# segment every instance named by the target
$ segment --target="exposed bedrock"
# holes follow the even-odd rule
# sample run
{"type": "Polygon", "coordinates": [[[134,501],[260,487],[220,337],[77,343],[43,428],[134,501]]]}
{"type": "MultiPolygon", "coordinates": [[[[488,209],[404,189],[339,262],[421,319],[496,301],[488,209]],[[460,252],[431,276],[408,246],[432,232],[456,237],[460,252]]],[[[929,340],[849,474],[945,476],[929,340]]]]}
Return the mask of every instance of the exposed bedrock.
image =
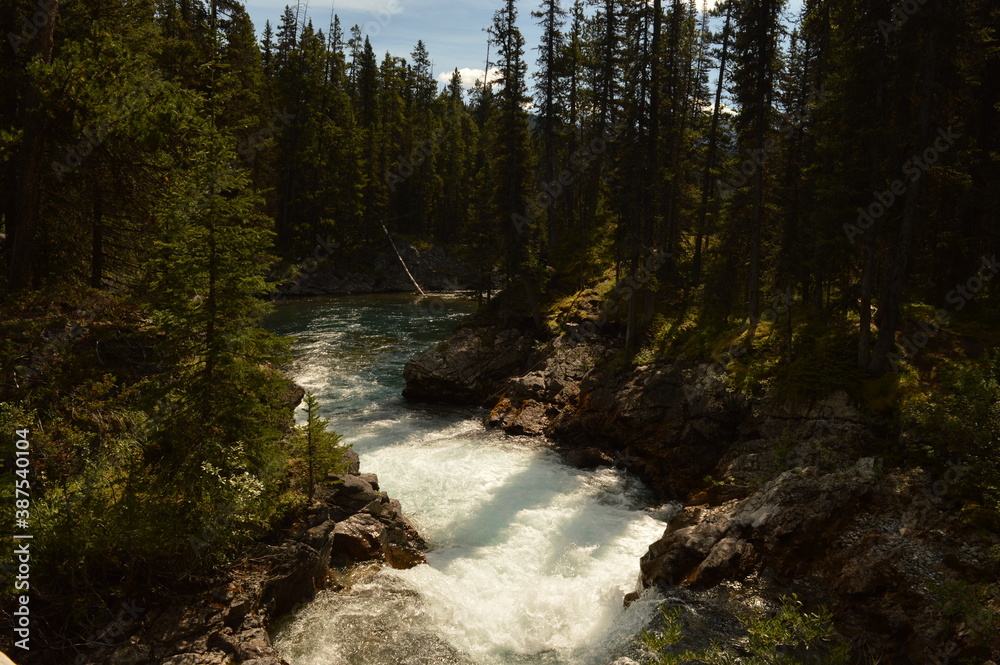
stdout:
{"type": "Polygon", "coordinates": [[[568,463],[585,468],[611,464],[629,469],[650,484],[662,499],[684,504],[641,560],[642,585],[712,594],[717,599],[750,587],[772,597],[796,591],[811,603],[825,603],[833,609],[839,629],[853,640],[858,653],[866,651],[890,663],[958,662],[962,657],[981,663],[997,656],[986,643],[989,631],[943,615],[940,589],[948,583],[994,582],[999,576],[997,535],[963,524],[958,504],[948,501],[939,479],[920,469],[888,465],[882,458],[898,435],[889,424],[861,412],[844,393],[788,405],[768,398],[752,399],[733,390],[719,365],[686,361],[660,362],[623,371],[606,339],[596,336],[571,341],[569,334],[541,344],[520,332],[465,328],[447,343],[407,364],[407,394],[418,398],[480,404],[489,409],[486,423],[517,435],[546,435],[568,463]]]}

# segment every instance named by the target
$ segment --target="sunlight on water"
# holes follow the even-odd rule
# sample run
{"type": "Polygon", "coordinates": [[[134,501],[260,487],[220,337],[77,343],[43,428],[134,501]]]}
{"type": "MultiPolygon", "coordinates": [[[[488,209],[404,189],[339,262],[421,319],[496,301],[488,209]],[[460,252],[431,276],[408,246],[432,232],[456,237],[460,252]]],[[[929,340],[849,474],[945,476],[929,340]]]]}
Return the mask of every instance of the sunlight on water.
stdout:
{"type": "Polygon", "coordinates": [[[626,648],[656,602],[652,597],[622,611],[622,596],[636,587],[639,558],[664,527],[641,507],[648,498],[642,485],[619,470],[582,471],[568,468],[536,441],[484,430],[475,411],[408,404],[400,398],[402,365],[407,358],[443,337],[468,306],[458,302],[447,311],[427,311],[407,295],[381,298],[325,299],[283,307],[271,325],[276,331],[297,336],[295,375],[299,383],[319,396],[339,432],[362,456],[362,471],[378,473],[382,488],[401,501],[405,511],[432,545],[427,564],[403,572],[388,569],[366,573],[344,593],[324,593],[278,632],[275,643],[292,665],[423,663],[605,663],[626,648]]]}

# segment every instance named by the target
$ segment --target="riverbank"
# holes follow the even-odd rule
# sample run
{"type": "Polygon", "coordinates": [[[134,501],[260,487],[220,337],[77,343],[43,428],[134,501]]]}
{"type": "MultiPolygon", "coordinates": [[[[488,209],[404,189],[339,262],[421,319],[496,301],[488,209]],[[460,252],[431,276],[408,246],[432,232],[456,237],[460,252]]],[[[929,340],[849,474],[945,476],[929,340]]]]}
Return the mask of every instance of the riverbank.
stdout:
{"type": "Polygon", "coordinates": [[[548,437],[569,462],[582,466],[617,465],[637,474],[661,496],[685,504],[642,559],[642,586],[711,594],[722,603],[751,589],[769,599],[796,592],[812,606],[827,604],[860,663],[880,658],[882,663],[985,662],[997,656],[995,599],[990,588],[1000,574],[997,535],[968,520],[948,486],[962,470],[952,469],[943,477],[901,462],[895,453],[900,433],[887,418],[864,413],[844,392],[818,399],[783,401],[770,397],[751,397],[735,389],[722,365],[681,359],[625,368],[615,339],[597,332],[540,339],[523,330],[469,324],[448,341],[410,361],[404,371],[410,399],[479,404],[490,410],[485,422],[514,434],[548,437]]]}
{"type": "Polygon", "coordinates": [[[352,454],[349,473],[328,476],[317,488],[315,501],[288,526],[263,539],[239,560],[219,570],[214,577],[186,584],[187,591],[130,602],[115,620],[81,642],[76,653],[33,651],[24,664],[137,665],[154,662],[161,665],[252,663],[256,665],[288,665],[273,647],[269,630],[274,623],[313,599],[319,591],[344,589],[360,571],[374,565],[405,569],[424,562],[425,543],[405,516],[399,503],[380,490],[377,476],[360,473],[357,454],[352,454]]]}
{"type": "Polygon", "coordinates": [[[331,239],[317,238],[316,250],[300,265],[288,267],[280,277],[272,298],[280,301],[291,298],[332,295],[410,293],[418,291],[414,280],[424,292],[444,292],[485,290],[485,278],[472,268],[456,252],[437,245],[419,246],[397,239],[395,244],[385,239],[349,249],[342,247],[331,239]]]}

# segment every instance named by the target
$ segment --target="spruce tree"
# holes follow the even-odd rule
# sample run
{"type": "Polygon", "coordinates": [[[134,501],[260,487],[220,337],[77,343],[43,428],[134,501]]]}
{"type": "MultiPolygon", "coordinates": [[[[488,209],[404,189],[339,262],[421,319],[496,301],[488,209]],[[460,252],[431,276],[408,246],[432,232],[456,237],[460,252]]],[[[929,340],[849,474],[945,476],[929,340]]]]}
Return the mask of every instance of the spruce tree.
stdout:
{"type": "Polygon", "coordinates": [[[307,392],[303,400],[305,408],[306,422],[296,428],[297,439],[296,446],[297,452],[303,456],[306,464],[307,478],[307,495],[310,502],[314,498],[316,482],[331,473],[342,473],[344,469],[343,454],[345,449],[339,445],[341,440],[340,434],[329,430],[329,419],[320,416],[320,404],[314,394],[307,392]]]}

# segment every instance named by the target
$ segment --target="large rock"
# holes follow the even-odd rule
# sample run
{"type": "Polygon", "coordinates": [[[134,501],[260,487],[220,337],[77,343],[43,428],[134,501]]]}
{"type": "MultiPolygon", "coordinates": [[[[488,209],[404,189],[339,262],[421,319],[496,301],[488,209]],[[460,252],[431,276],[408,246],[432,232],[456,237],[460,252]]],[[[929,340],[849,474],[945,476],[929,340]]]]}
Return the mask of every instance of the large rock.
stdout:
{"type": "Polygon", "coordinates": [[[366,561],[376,559],[380,553],[385,530],[384,525],[377,519],[369,515],[359,514],[337,524],[334,531],[333,549],[334,555],[333,564],[340,566],[348,565],[352,562],[366,561]]]}
{"type": "Polygon", "coordinates": [[[594,460],[596,451],[605,463],[612,461],[625,465],[666,497],[678,497],[699,490],[732,444],[740,438],[740,428],[751,408],[748,401],[728,390],[724,378],[712,372],[712,367],[683,364],[643,366],[626,375],[605,363],[607,350],[602,347],[552,343],[542,369],[512,379],[487,418],[487,423],[515,434],[546,434],[564,447],[590,451],[586,456],[594,460]],[[703,376],[700,382],[692,380],[694,373],[703,376]]]}
{"type": "Polygon", "coordinates": [[[483,404],[499,391],[505,381],[528,365],[534,353],[534,344],[530,338],[512,330],[497,334],[464,327],[454,337],[437,348],[429,350],[406,363],[403,373],[407,385],[402,394],[407,398],[430,401],[438,401],[456,404],[483,404]]]}
{"type": "Polygon", "coordinates": [[[664,534],[641,559],[642,582],[647,587],[712,589],[732,584],[807,594],[811,606],[826,602],[835,612],[839,628],[873,653],[883,653],[888,662],[931,663],[934,656],[950,651],[981,659],[990,654],[985,635],[942,618],[937,585],[961,579],[972,584],[996,579],[1000,565],[990,554],[997,539],[965,529],[958,518],[931,490],[932,484],[921,472],[884,472],[873,458],[865,458],[835,472],[799,467],[784,471],[746,499],[731,500],[718,506],[689,506],[670,520],[664,534]]]}
{"type": "Polygon", "coordinates": [[[663,537],[651,546],[641,562],[642,579],[645,585],[712,585],[728,578],[743,578],[766,567],[793,580],[801,562],[812,561],[816,549],[828,547],[845,522],[851,520],[862,505],[875,479],[874,460],[867,458],[841,473],[821,474],[811,469],[793,469],[783,473],[747,499],[732,501],[715,510],[689,506],[670,521],[663,537]]]}

